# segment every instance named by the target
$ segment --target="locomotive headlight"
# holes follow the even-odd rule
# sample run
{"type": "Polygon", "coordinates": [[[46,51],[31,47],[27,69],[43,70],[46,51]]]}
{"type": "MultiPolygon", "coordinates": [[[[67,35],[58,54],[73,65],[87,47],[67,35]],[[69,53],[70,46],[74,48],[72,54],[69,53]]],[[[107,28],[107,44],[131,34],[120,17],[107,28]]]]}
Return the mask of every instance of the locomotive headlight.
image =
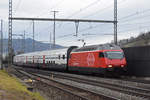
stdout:
{"type": "Polygon", "coordinates": [[[124,67],[124,65],[121,65],[121,67],[124,67]]]}
{"type": "Polygon", "coordinates": [[[113,65],[108,65],[109,68],[113,67],[111,66],[113,65]]]}

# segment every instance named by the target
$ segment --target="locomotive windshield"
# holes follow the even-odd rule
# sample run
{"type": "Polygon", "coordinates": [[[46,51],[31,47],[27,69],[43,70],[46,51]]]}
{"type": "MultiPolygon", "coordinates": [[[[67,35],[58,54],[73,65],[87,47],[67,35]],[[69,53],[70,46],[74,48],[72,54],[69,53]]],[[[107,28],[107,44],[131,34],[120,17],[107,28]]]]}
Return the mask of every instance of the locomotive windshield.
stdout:
{"type": "Polygon", "coordinates": [[[106,52],[105,55],[107,58],[112,59],[120,59],[124,58],[124,56],[123,52],[115,51],[108,51],[110,52],[106,52]]]}

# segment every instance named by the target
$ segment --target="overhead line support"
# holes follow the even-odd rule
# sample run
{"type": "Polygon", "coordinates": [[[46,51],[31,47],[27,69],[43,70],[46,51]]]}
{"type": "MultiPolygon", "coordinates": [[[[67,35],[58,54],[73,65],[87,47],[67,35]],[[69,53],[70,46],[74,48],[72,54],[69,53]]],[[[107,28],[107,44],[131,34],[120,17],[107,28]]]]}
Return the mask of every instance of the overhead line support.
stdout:
{"type": "Polygon", "coordinates": [[[52,21],[54,21],[53,34],[53,46],[55,49],[55,25],[56,13],[59,11],[52,11],[54,14],[54,20],[52,21]]]}
{"type": "Polygon", "coordinates": [[[32,50],[34,53],[35,49],[35,24],[34,20],[32,20],[33,22],[33,27],[31,28],[33,28],[32,32],[33,30],[33,37],[32,46],[32,50]]]}
{"type": "Polygon", "coordinates": [[[24,29],[23,40],[23,52],[25,53],[26,50],[24,49],[26,48],[25,45],[26,45],[25,38],[26,31],[24,29]]]}
{"type": "Polygon", "coordinates": [[[117,46],[117,22],[118,24],[117,19],[117,0],[114,0],[114,42],[117,46]]]}
{"type": "Polygon", "coordinates": [[[100,23],[113,23],[116,21],[106,20],[97,20],[83,19],[62,19],[54,18],[56,19],[50,18],[32,18],[18,17],[14,17],[10,19],[15,20],[30,20],[34,21],[32,20],[37,21],[55,21],[53,20],[57,21],[68,22],[87,22],[100,23]]]}
{"type": "Polygon", "coordinates": [[[12,63],[12,50],[13,52],[12,45],[12,0],[9,0],[9,15],[8,28],[8,57],[9,55],[8,60],[8,66],[10,67],[12,63]]]}
{"type": "Polygon", "coordinates": [[[3,69],[3,20],[1,20],[1,33],[0,38],[1,36],[0,41],[1,39],[0,44],[0,51],[1,49],[0,58],[0,69],[3,69]]]}

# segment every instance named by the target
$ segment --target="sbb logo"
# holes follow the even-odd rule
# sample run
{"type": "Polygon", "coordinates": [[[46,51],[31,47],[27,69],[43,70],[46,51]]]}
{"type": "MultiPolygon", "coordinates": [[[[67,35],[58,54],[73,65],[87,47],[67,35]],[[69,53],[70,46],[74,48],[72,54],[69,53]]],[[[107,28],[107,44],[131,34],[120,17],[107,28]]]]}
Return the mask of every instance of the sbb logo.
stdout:
{"type": "Polygon", "coordinates": [[[88,66],[93,66],[95,61],[95,58],[93,53],[89,53],[87,57],[87,62],[88,66]]]}

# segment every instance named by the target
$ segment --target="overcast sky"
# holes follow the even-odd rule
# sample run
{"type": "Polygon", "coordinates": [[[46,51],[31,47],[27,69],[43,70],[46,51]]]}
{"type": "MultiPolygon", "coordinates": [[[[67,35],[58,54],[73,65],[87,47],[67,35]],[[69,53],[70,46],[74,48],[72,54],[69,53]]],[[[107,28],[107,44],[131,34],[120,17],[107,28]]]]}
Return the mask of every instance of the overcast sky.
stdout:
{"type": "MultiPolygon", "coordinates": [[[[55,10],[59,11],[56,15],[57,18],[77,18],[86,19],[113,20],[113,6],[114,0],[13,0],[13,17],[36,17],[53,18],[53,14],[51,11],[55,10]]],[[[118,0],[118,40],[128,38],[132,36],[136,36],[142,32],[145,32],[150,31],[150,0],[118,0]]],[[[56,22],[56,43],[64,46],[79,45],[81,46],[83,43],[80,41],[76,41],[79,39],[84,39],[87,44],[87,45],[96,44],[100,44],[112,41],[113,39],[113,28],[113,24],[93,23],[79,23],[79,35],[80,36],[76,37],[72,35],[76,33],[75,23],[71,22],[56,22]],[[84,34],[88,34],[90,35],[82,35],[84,34]]],[[[50,32],[52,35],[53,31],[53,22],[36,22],[35,25],[35,35],[36,33],[35,39],[39,41],[50,41],[50,32]]],[[[13,21],[13,33],[18,34],[22,34],[25,29],[26,32],[26,36],[27,38],[32,37],[32,22],[28,21],[13,21]]],[[[7,38],[8,36],[7,25],[8,27],[8,0],[1,0],[0,3],[0,18],[4,20],[4,37],[7,38]]],[[[20,38],[18,37],[13,37],[16,38],[20,38]]]]}

